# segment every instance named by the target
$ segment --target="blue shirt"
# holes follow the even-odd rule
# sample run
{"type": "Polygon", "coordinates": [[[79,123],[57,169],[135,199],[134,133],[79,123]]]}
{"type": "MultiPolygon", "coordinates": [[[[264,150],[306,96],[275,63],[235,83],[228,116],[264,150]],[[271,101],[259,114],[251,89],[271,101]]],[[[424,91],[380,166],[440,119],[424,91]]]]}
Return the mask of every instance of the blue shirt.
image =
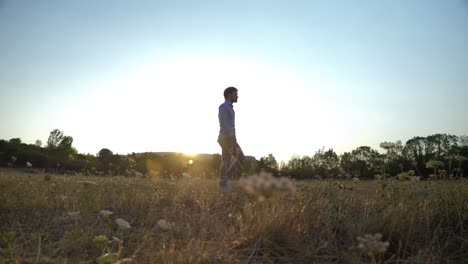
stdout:
{"type": "Polygon", "coordinates": [[[219,106],[219,112],[218,116],[220,125],[220,133],[219,131],[218,141],[230,137],[235,137],[235,113],[233,107],[233,103],[228,100],[227,99],[224,103],[219,106]]]}

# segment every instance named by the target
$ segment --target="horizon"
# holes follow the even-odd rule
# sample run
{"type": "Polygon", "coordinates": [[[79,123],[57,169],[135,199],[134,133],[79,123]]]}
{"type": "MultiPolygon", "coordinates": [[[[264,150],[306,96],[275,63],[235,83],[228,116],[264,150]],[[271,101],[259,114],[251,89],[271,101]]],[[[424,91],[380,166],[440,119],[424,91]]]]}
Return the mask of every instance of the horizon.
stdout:
{"type": "MultiPolygon", "coordinates": [[[[98,150],[109,149],[114,154],[126,156],[134,154],[152,153],[160,155],[161,154],[180,154],[185,156],[189,158],[194,158],[200,155],[221,155],[220,152],[209,153],[195,152],[188,152],[172,151],[168,150],[164,151],[155,150],[147,151],[135,152],[135,151],[124,153],[120,153],[105,147],[103,147],[98,150]]],[[[301,155],[297,154],[293,154],[286,159],[279,159],[274,153],[269,153],[262,156],[258,156],[252,155],[245,153],[246,157],[251,157],[257,160],[263,157],[266,157],[270,154],[274,156],[278,163],[283,162],[287,163],[289,161],[294,157],[301,157],[307,156],[312,157],[319,151],[326,151],[332,149],[339,157],[345,153],[351,153],[353,149],[342,152],[337,152],[334,148],[330,147],[330,148],[323,147],[316,150],[313,153],[301,155]]],[[[407,141],[413,138],[418,137],[426,137],[431,135],[422,136],[420,135],[416,135],[411,138],[407,140],[385,141],[380,143],[386,142],[395,143],[401,141],[402,146],[404,147],[407,141]]],[[[377,148],[367,145],[363,145],[355,148],[366,146],[384,155],[384,152],[380,146],[377,148]]],[[[98,156],[97,155],[99,151],[95,153],[85,152],[81,152],[77,149],[78,154],[98,156]]],[[[46,148],[47,146],[47,141],[41,141],[42,145],[39,147],[46,148]]],[[[35,145],[35,143],[24,142],[20,137],[22,144],[35,145]]],[[[459,138],[461,137],[468,137],[468,135],[453,135],[459,138]]],[[[4,140],[8,141],[14,138],[6,139],[0,139],[0,140],[4,140]]],[[[443,133],[435,133],[438,134],[445,134],[443,133]]]]}
{"type": "Polygon", "coordinates": [[[468,1],[362,1],[350,3],[339,1],[294,1],[286,3],[266,1],[239,1],[232,3],[182,1],[177,3],[156,1],[88,1],[72,2],[50,1],[0,1],[0,35],[5,37],[0,43],[0,125],[0,139],[18,138],[30,145],[38,139],[45,143],[52,129],[59,129],[74,139],[73,146],[81,153],[96,153],[103,147],[117,153],[166,151],[185,153],[221,153],[216,141],[219,130],[217,115],[218,106],[223,102],[222,92],[228,85],[239,88],[239,102],[235,104],[237,138],[245,154],[258,158],[273,154],[278,161],[288,161],[293,155],[312,156],[318,150],[332,148],[338,155],[361,146],[368,146],[380,152],[379,143],[401,140],[403,144],[413,137],[444,133],[459,136],[468,134],[468,105],[467,73],[468,49],[468,1]]]}

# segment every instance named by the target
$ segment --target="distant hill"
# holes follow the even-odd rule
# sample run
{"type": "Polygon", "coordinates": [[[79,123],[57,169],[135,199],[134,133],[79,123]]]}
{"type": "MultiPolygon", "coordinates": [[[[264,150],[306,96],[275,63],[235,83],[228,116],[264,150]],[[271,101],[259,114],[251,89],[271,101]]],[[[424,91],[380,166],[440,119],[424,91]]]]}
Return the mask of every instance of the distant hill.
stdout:
{"type": "MultiPolygon", "coordinates": [[[[198,153],[200,154],[191,155],[187,155],[183,153],[177,152],[146,152],[146,154],[151,153],[151,154],[155,154],[161,156],[163,156],[171,154],[175,154],[184,155],[188,157],[190,157],[190,159],[197,161],[207,161],[212,160],[214,154],[198,153]]],[[[257,162],[256,158],[253,156],[245,156],[245,159],[248,160],[255,162],[257,162]]],[[[145,153],[135,153],[137,156],[145,153]]]]}

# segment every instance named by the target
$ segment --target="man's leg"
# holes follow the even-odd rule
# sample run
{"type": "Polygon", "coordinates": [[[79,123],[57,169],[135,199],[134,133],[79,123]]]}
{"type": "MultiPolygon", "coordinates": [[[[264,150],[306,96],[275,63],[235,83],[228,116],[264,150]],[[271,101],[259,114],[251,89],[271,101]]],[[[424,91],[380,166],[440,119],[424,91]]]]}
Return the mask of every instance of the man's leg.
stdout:
{"type": "Polygon", "coordinates": [[[243,162],[245,159],[244,153],[243,152],[240,146],[236,143],[234,146],[235,150],[236,149],[235,153],[236,152],[237,161],[233,166],[228,174],[230,177],[230,179],[239,179],[242,173],[242,168],[243,162]]]}
{"type": "Polygon", "coordinates": [[[219,177],[220,181],[220,187],[225,191],[230,191],[231,189],[230,182],[230,178],[228,174],[228,169],[230,164],[230,160],[232,148],[228,143],[224,141],[220,141],[219,143],[222,149],[222,153],[220,169],[219,177]]]}

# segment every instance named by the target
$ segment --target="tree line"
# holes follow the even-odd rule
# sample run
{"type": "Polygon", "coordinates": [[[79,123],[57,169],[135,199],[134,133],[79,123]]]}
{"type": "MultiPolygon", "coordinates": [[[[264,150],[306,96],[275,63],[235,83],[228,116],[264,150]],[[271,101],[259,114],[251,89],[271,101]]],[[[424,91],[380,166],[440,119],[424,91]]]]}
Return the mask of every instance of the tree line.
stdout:
{"type": "Polygon", "coordinates": [[[118,175],[137,176],[160,175],[179,176],[184,173],[189,173],[203,175],[207,177],[215,177],[221,158],[215,155],[210,160],[195,161],[189,162],[190,158],[180,153],[169,153],[162,155],[155,153],[134,153],[123,155],[113,153],[109,148],[102,148],[96,155],[79,153],[73,146],[73,137],[66,135],[58,129],[54,129],[50,134],[46,144],[43,146],[41,141],[37,140],[34,144],[26,144],[22,142],[20,138],[13,138],[9,140],[0,140],[0,166],[14,168],[28,168],[32,171],[39,169],[49,172],[90,175],[96,175],[111,176],[118,175]]]}
{"type": "Polygon", "coordinates": [[[468,169],[468,137],[445,134],[436,134],[425,137],[415,136],[404,144],[400,141],[392,142],[382,142],[379,147],[384,150],[382,154],[368,146],[361,146],[351,151],[338,155],[333,149],[319,150],[312,156],[294,156],[287,162],[278,163],[272,154],[261,158],[259,162],[259,167],[274,174],[285,175],[298,179],[325,178],[381,178],[396,177],[403,179],[413,176],[424,178],[461,178],[465,175],[462,173],[468,169]]]}
{"type": "MultiPolygon", "coordinates": [[[[351,178],[380,178],[397,177],[402,179],[414,176],[425,178],[460,178],[464,176],[463,172],[468,169],[468,137],[445,134],[435,134],[425,137],[413,137],[404,144],[400,141],[392,142],[382,142],[380,146],[382,153],[368,146],[361,146],[351,151],[339,155],[332,149],[320,149],[310,156],[293,156],[289,161],[278,163],[272,153],[258,160],[245,160],[242,173],[249,174],[265,171],[298,179],[351,178]]],[[[216,153],[204,159],[191,158],[179,153],[168,153],[163,155],[151,152],[145,153],[133,153],[125,155],[115,154],[109,149],[104,148],[95,154],[80,154],[73,146],[73,137],[67,135],[55,128],[50,134],[46,144],[42,147],[42,142],[38,140],[33,144],[24,144],[19,137],[8,140],[0,140],[0,166],[21,168],[40,169],[64,173],[78,173],[86,175],[125,175],[132,176],[157,175],[178,177],[185,173],[210,178],[217,177],[221,156],[216,153]]]]}

